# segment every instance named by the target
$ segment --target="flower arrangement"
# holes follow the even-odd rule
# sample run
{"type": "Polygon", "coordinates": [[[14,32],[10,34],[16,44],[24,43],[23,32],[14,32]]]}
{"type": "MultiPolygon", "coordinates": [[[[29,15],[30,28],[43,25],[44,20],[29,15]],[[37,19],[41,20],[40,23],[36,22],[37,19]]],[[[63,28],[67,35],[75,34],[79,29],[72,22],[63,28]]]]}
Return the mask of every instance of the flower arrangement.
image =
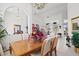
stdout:
{"type": "Polygon", "coordinates": [[[43,32],[40,30],[39,29],[39,25],[37,23],[36,26],[33,24],[32,29],[32,37],[34,40],[35,41],[42,41],[42,40],[45,36],[43,32]]]}

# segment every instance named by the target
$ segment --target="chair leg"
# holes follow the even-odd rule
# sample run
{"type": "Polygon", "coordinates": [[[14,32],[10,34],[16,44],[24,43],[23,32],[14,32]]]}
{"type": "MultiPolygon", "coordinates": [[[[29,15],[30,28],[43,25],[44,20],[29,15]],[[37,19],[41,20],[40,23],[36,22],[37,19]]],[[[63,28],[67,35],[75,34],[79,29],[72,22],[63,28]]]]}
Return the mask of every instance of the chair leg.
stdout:
{"type": "Polygon", "coordinates": [[[52,46],[49,53],[50,55],[51,57],[52,55],[52,46]]]}
{"type": "Polygon", "coordinates": [[[57,56],[56,46],[55,49],[55,56],[57,56]]]}
{"type": "Polygon", "coordinates": [[[45,55],[48,56],[50,54],[48,53],[45,55]]]}
{"type": "Polygon", "coordinates": [[[50,56],[52,56],[52,49],[50,52],[50,56]]]}
{"type": "Polygon", "coordinates": [[[10,46],[9,48],[10,52],[10,54],[12,54],[12,50],[10,46]]]}

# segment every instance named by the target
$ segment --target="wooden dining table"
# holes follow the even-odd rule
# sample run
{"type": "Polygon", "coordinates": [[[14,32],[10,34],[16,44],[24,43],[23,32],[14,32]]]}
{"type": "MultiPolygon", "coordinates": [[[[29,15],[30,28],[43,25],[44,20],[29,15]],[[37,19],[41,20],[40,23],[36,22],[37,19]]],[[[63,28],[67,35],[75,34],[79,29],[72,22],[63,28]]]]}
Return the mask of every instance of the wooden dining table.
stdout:
{"type": "Polygon", "coordinates": [[[42,42],[36,42],[29,40],[21,40],[14,42],[10,44],[10,53],[16,56],[24,56],[27,55],[25,56],[29,55],[38,49],[42,47],[42,42]]]}

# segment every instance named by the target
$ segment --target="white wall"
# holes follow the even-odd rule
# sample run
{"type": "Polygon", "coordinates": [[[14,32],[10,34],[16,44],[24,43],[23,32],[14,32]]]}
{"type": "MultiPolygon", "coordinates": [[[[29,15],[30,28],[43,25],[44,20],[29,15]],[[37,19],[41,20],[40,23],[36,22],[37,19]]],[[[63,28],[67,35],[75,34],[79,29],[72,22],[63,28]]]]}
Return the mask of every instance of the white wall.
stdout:
{"type": "Polygon", "coordinates": [[[78,9],[79,3],[68,3],[68,31],[69,35],[71,35],[72,29],[71,18],[78,16],[79,16],[79,7],[78,9]]]}
{"type": "MultiPolygon", "coordinates": [[[[45,27],[46,25],[46,23],[50,23],[50,28],[52,29],[53,25],[53,22],[58,22],[56,23],[60,26],[61,24],[62,28],[61,26],[62,30],[61,29],[62,32],[60,33],[63,33],[63,27],[64,19],[62,13],[61,14],[51,15],[49,14],[50,17],[48,18],[39,18],[35,17],[37,18],[32,20],[35,20],[32,22],[40,25],[40,27],[43,26],[45,27]]],[[[43,17],[43,16],[42,15],[42,17],[43,17]]],[[[44,15],[44,17],[45,17],[45,16],[44,15]]],[[[51,30],[51,31],[52,31],[53,30],[51,30]]]]}
{"type": "Polygon", "coordinates": [[[79,3],[68,3],[68,18],[72,18],[78,16],[79,16],[79,7],[78,9],[79,3]]]}

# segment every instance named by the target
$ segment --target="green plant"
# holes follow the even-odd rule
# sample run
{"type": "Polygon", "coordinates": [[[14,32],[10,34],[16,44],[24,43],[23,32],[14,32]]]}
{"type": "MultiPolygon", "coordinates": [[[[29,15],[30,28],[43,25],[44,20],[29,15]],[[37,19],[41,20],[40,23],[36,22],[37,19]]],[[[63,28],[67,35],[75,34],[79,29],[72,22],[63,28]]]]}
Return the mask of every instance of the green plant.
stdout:
{"type": "Polygon", "coordinates": [[[2,18],[0,16],[0,40],[4,37],[6,36],[7,32],[4,28],[3,30],[3,26],[2,23],[4,22],[2,18]]]}
{"type": "Polygon", "coordinates": [[[6,36],[6,32],[7,33],[5,29],[0,29],[0,39],[1,39],[6,36]]]}
{"type": "Polygon", "coordinates": [[[73,33],[72,40],[72,44],[77,48],[79,48],[79,33],[77,32],[73,32],[72,35],[73,33]]]}

